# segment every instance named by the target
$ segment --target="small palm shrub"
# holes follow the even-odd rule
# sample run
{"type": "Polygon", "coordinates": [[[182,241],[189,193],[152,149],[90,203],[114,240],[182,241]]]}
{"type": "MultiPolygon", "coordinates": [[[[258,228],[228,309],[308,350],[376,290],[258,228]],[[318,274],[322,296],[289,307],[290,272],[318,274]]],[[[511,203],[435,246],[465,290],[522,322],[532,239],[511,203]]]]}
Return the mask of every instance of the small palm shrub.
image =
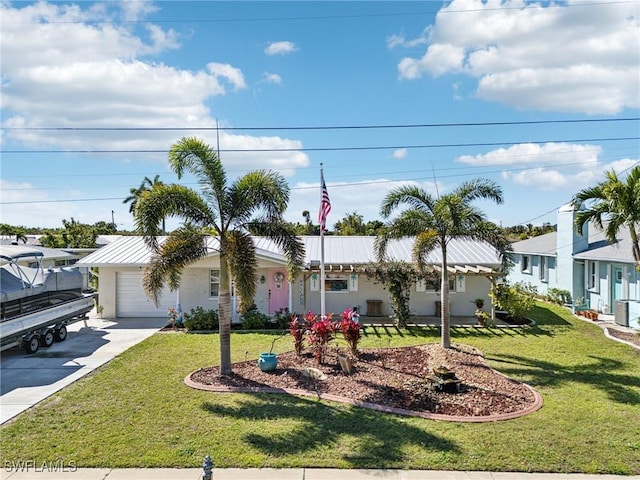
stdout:
{"type": "Polygon", "coordinates": [[[219,327],[218,310],[206,310],[202,307],[199,306],[191,309],[189,313],[184,313],[184,324],[187,329],[193,331],[214,330],[218,330],[219,327]]]}

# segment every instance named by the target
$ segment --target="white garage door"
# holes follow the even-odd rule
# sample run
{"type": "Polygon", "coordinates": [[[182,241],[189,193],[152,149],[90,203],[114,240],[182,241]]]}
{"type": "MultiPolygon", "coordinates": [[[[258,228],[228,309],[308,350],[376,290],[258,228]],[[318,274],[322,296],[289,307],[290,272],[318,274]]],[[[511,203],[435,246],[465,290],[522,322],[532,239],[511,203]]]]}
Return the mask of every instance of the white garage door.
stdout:
{"type": "Polygon", "coordinates": [[[171,292],[168,287],[165,287],[160,298],[160,304],[157,308],[153,301],[149,300],[144,291],[142,284],[142,272],[117,272],[116,313],[117,317],[166,317],[168,308],[176,306],[176,292],[171,292]]]}

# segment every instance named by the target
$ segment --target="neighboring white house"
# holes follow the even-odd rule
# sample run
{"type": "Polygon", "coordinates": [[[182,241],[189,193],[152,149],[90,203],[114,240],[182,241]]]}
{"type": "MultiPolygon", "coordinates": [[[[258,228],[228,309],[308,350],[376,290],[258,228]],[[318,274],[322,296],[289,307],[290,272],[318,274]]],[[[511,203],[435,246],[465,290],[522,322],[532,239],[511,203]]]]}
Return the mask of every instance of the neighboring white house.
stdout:
{"type": "MultiPolygon", "coordinates": [[[[165,317],[168,308],[176,305],[178,294],[182,309],[186,312],[198,306],[208,309],[216,309],[218,305],[219,258],[216,250],[217,240],[213,237],[208,240],[211,255],[186,268],[183,272],[179,291],[172,292],[165,288],[158,307],[148,299],[142,287],[143,272],[152,255],[141,237],[123,236],[78,261],[78,265],[90,266],[99,277],[99,302],[104,308],[104,317],[165,317]]],[[[325,312],[339,313],[348,308],[357,307],[362,315],[387,316],[392,314],[388,293],[384,286],[362,273],[363,266],[375,261],[374,236],[324,236],[326,282],[325,312]]],[[[306,254],[303,271],[293,280],[288,279],[285,258],[274,243],[262,237],[254,237],[258,261],[258,280],[255,303],[260,312],[272,315],[285,308],[292,312],[320,311],[320,236],[302,236],[306,254]]],[[[448,250],[451,293],[451,315],[472,316],[475,310],[474,299],[482,296],[489,305],[490,277],[499,276],[500,260],[496,251],[488,244],[472,241],[453,240],[449,245],[448,250]]],[[[423,281],[415,284],[411,290],[410,311],[416,315],[435,315],[440,293],[431,285],[423,281]]],[[[413,239],[394,241],[389,245],[388,258],[410,262],[413,239]]],[[[436,249],[427,260],[437,268],[440,263],[440,252],[436,249]]]]}
{"type": "Polygon", "coordinates": [[[537,287],[539,293],[545,294],[552,288],[569,291],[573,300],[584,299],[588,307],[602,313],[613,314],[618,300],[640,300],[640,274],[637,270],[632,256],[630,234],[626,228],[620,228],[618,244],[611,244],[606,241],[604,233],[592,225],[585,225],[582,234],[577,233],[574,227],[575,211],[571,205],[565,205],[558,210],[557,231],[540,236],[517,242],[513,244],[515,266],[510,271],[508,277],[509,283],[522,282],[531,284],[537,287]]]}

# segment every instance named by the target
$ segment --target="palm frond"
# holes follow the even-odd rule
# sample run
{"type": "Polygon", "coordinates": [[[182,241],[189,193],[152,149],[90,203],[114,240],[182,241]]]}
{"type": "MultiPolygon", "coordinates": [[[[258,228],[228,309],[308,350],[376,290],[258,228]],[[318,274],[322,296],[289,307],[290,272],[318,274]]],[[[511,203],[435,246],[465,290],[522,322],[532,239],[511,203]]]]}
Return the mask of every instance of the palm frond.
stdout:
{"type": "Polygon", "coordinates": [[[435,203],[435,199],[431,195],[421,188],[413,186],[401,186],[389,192],[384,198],[380,208],[380,213],[383,218],[388,218],[400,205],[407,205],[413,209],[420,210],[432,211],[435,203]]]}
{"type": "Polygon", "coordinates": [[[484,199],[491,200],[498,204],[503,204],[503,195],[501,187],[497,183],[487,179],[477,178],[464,183],[457,188],[451,194],[458,197],[465,203],[468,203],[477,199],[484,199]]]}
{"type": "Polygon", "coordinates": [[[215,225],[215,214],[197,193],[190,188],[179,185],[170,185],[160,184],[142,193],[138,199],[135,214],[135,222],[136,230],[144,237],[147,244],[154,251],[158,250],[157,238],[162,232],[161,226],[164,219],[171,216],[182,218],[187,222],[202,226],[215,225]]]}
{"type": "Polygon", "coordinates": [[[426,264],[425,260],[428,255],[439,246],[441,245],[442,239],[435,230],[428,230],[417,235],[414,242],[412,255],[415,263],[416,263],[419,271],[424,273],[426,270],[426,264]]]}
{"type": "Polygon", "coordinates": [[[250,306],[253,301],[256,289],[256,281],[257,261],[255,247],[251,236],[237,230],[227,232],[225,243],[225,250],[228,256],[228,263],[231,275],[235,284],[236,291],[240,298],[240,310],[244,311],[250,306]]]}
{"type": "Polygon", "coordinates": [[[145,269],[143,277],[143,286],[149,298],[158,305],[162,288],[166,283],[172,291],[179,287],[182,270],[188,265],[193,263],[207,255],[206,238],[199,229],[188,226],[173,231],[159,247],[157,252],[153,254],[150,263],[145,269]]]}
{"type": "Polygon", "coordinates": [[[281,219],[275,221],[269,217],[264,217],[256,219],[249,223],[248,228],[250,233],[254,235],[267,237],[276,243],[277,246],[284,252],[287,259],[287,267],[290,278],[295,278],[298,274],[303,265],[305,253],[304,244],[296,234],[294,226],[288,222],[281,219]]]}

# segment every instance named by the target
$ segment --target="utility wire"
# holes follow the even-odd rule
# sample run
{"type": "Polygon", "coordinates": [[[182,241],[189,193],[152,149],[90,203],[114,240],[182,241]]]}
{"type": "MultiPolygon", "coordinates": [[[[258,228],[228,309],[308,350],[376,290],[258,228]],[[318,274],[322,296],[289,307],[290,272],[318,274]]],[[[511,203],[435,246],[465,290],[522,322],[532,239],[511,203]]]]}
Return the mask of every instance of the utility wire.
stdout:
{"type": "MultiPolygon", "coordinates": [[[[495,146],[513,145],[527,143],[567,143],[590,142],[605,142],[635,140],[640,140],[640,137],[614,137],[604,138],[533,140],[502,142],[482,142],[451,144],[396,145],[386,146],[329,147],[314,147],[259,149],[220,149],[220,153],[244,153],[277,152],[307,152],[330,151],[360,151],[383,150],[412,149],[441,148],[464,147],[495,146]]],[[[122,150],[91,150],[86,149],[82,150],[0,150],[0,153],[7,154],[66,154],[71,153],[94,154],[110,154],[123,153],[127,154],[140,153],[167,153],[168,149],[146,149],[136,150],[132,149],[122,150]]]]}
{"type": "MultiPolygon", "coordinates": [[[[193,19],[121,20],[117,21],[109,20],[82,20],[48,21],[47,24],[78,24],[82,23],[97,24],[151,24],[184,23],[229,23],[252,22],[289,21],[314,20],[330,20],[409,16],[443,14],[457,14],[492,11],[522,10],[532,5],[537,5],[532,3],[524,6],[466,9],[446,10],[442,9],[426,11],[410,12],[373,13],[365,14],[333,15],[273,17],[239,18],[193,19]]],[[[637,0],[620,0],[605,2],[588,2],[576,4],[549,4],[544,9],[559,8],[569,8],[603,6],[636,3],[637,0]]],[[[32,25],[38,22],[25,22],[20,25],[32,25]]]]}
{"type": "Polygon", "coordinates": [[[640,121],[640,117],[625,117],[619,118],[577,119],[522,121],[476,122],[438,123],[418,124],[393,124],[371,125],[346,125],[298,126],[258,127],[253,126],[243,127],[128,127],[1,127],[2,130],[13,131],[215,131],[233,131],[237,130],[248,131],[273,131],[290,130],[294,131],[305,130],[345,130],[368,129],[393,129],[418,128],[465,127],[499,126],[537,125],[552,124],[589,123],[640,121]]]}

